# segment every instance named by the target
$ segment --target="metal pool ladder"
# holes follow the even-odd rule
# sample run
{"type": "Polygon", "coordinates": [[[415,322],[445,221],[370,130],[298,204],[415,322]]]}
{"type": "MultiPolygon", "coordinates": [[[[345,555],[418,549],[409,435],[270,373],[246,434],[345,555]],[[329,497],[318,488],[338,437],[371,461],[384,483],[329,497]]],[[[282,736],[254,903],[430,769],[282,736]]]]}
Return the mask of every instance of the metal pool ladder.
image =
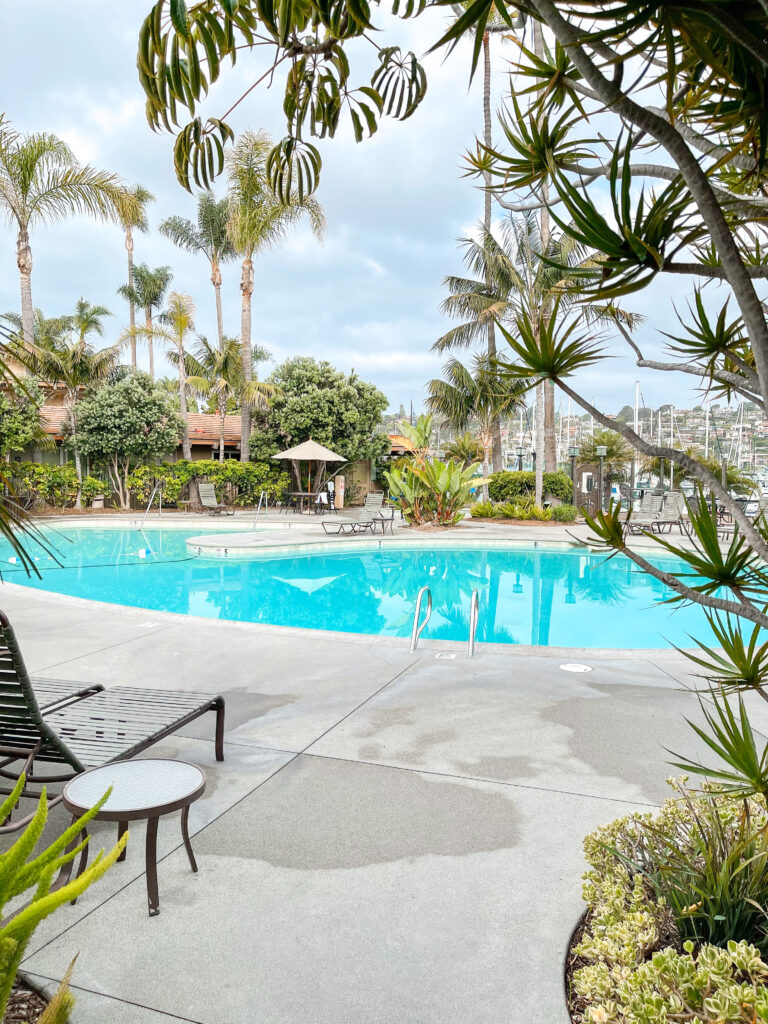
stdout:
{"type": "Polygon", "coordinates": [[[478,590],[474,589],[471,594],[469,624],[469,634],[467,648],[467,658],[474,657],[476,636],[479,614],[479,597],[478,590]]]}
{"type": "Polygon", "coordinates": [[[268,512],[268,496],[266,490],[261,490],[254,521],[254,530],[258,522],[258,518],[263,504],[264,510],[264,516],[266,520],[267,510],[268,512]]]}
{"type": "Polygon", "coordinates": [[[427,624],[431,616],[432,608],[432,597],[430,587],[426,585],[419,590],[417,597],[409,650],[412,653],[416,650],[420,636],[427,624]],[[422,603],[425,593],[427,597],[427,603],[426,614],[423,621],[419,624],[422,603]]]}
{"type": "Polygon", "coordinates": [[[159,512],[162,513],[162,480],[157,480],[151,493],[148,504],[140,523],[138,529],[142,530],[146,519],[154,499],[155,494],[159,492],[159,512]]]}

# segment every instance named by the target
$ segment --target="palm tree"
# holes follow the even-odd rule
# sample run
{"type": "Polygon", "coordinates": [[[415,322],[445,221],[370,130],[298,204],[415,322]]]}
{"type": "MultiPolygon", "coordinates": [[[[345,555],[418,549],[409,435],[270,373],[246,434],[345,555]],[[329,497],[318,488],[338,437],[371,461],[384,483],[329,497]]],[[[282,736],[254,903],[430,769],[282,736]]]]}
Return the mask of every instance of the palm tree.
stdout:
{"type": "Polygon", "coordinates": [[[94,306],[81,297],[72,317],[57,319],[69,327],[68,334],[48,332],[39,340],[30,344],[23,342],[23,359],[33,373],[47,383],[64,385],[64,405],[68,412],[78,487],[74,508],[82,508],[82,464],[77,441],[77,403],[84,389],[104,381],[119,361],[119,346],[111,346],[97,351],[89,340],[90,335],[104,336],[104,318],[113,314],[103,306],[94,306]]]}
{"type": "Polygon", "coordinates": [[[445,453],[447,457],[459,460],[466,466],[481,460],[483,456],[483,447],[478,438],[468,430],[449,441],[445,447],[445,453]]]}
{"type": "Polygon", "coordinates": [[[206,257],[211,266],[211,280],[215,293],[219,349],[223,349],[223,320],[221,298],[221,264],[233,260],[237,254],[227,232],[229,205],[227,198],[217,201],[212,192],[208,191],[198,195],[197,225],[182,216],[173,216],[161,221],[159,231],[180,248],[192,253],[200,253],[206,257]]]}
{"type": "MultiPolygon", "coordinates": [[[[575,315],[590,323],[612,323],[618,320],[629,327],[636,325],[640,318],[611,304],[579,303],[569,290],[577,272],[593,265],[593,257],[563,232],[550,234],[548,245],[544,247],[538,216],[531,213],[518,217],[508,217],[498,227],[498,236],[482,230],[480,240],[462,238],[463,260],[473,277],[467,278],[448,276],[443,282],[450,292],[439,308],[442,313],[463,321],[436,341],[432,349],[439,352],[454,348],[470,347],[484,340],[489,321],[514,324],[521,310],[528,312],[537,338],[545,320],[555,309],[558,316],[575,315]]],[[[557,469],[555,441],[553,432],[549,438],[544,460],[537,458],[537,477],[540,477],[539,466],[552,470],[557,469]]],[[[548,391],[544,399],[551,400],[548,391]]]]}
{"type": "MultiPolygon", "coordinates": [[[[127,284],[129,289],[133,289],[134,281],[134,271],[133,262],[134,246],[133,235],[134,231],[148,232],[148,223],[146,212],[147,205],[155,200],[154,195],[141,185],[137,184],[130,187],[128,191],[135,201],[135,206],[126,208],[120,215],[120,222],[125,232],[125,247],[127,252],[128,270],[128,277],[127,284]]],[[[129,327],[132,331],[135,327],[135,302],[129,297],[129,327]]],[[[136,343],[134,338],[131,344],[131,365],[136,368],[136,343]]]]}
{"type": "Polygon", "coordinates": [[[110,173],[79,164],[66,144],[54,135],[45,133],[21,136],[0,118],[0,206],[5,212],[8,221],[17,231],[17,265],[20,273],[22,330],[25,342],[32,345],[34,338],[34,308],[32,299],[31,280],[33,266],[30,233],[36,224],[57,222],[75,214],[87,214],[97,218],[118,220],[135,208],[136,202],[119,177],[110,173]]]}
{"type": "MultiPolygon", "coordinates": [[[[254,285],[253,258],[282,241],[288,229],[306,215],[316,237],[322,237],[325,225],[324,210],[313,197],[300,198],[296,194],[287,205],[275,197],[270,187],[266,167],[267,156],[272,148],[272,141],[266,133],[247,131],[240,136],[237,144],[227,157],[229,215],[228,230],[233,246],[242,259],[241,287],[242,299],[241,324],[241,358],[244,381],[249,382],[252,378],[251,333],[251,308],[254,285]]],[[[241,461],[248,461],[251,424],[250,407],[244,404],[242,411],[241,461]]]]}
{"type": "Polygon", "coordinates": [[[148,347],[150,377],[154,380],[153,320],[155,311],[161,306],[166,292],[173,278],[173,274],[169,267],[163,266],[152,269],[144,263],[135,266],[133,273],[133,285],[123,285],[118,288],[118,294],[143,309],[145,316],[145,324],[143,329],[129,328],[124,337],[131,342],[132,357],[135,351],[136,340],[139,336],[146,340],[148,347]]]}
{"type": "MultiPolygon", "coordinates": [[[[215,398],[219,420],[219,462],[224,461],[224,435],[225,417],[229,406],[233,404],[240,407],[267,409],[270,399],[278,392],[276,386],[256,379],[248,381],[243,378],[240,340],[224,336],[222,347],[214,347],[204,337],[200,337],[197,346],[185,359],[188,386],[202,395],[215,398]]],[[[270,357],[260,346],[254,346],[252,352],[252,366],[270,357]]],[[[172,361],[177,361],[174,354],[172,361]]]]}
{"type": "MultiPolygon", "coordinates": [[[[477,422],[477,437],[483,452],[483,476],[487,478],[493,442],[494,426],[500,417],[513,414],[524,402],[525,384],[519,381],[509,382],[501,377],[486,352],[474,355],[471,370],[454,357],[443,367],[443,379],[434,379],[428,383],[427,407],[438,416],[451,428],[465,431],[472,422],[477,422]]],[[[484,485],[484,494],[487,499],[487,485],[484,485]]]]}
{"type": "MultiPolygon", "coordinates": [[[[157,323],[152,323],[151,318],[147,326],[124,332],[118,344],[124,344],[138,338],[144,338],[151,344],[153,340],[163,342],[169,347],[171,360],[177,366],[178,374],[179,411],[184,423],[184,431],[182,439],[182,457],[188,461],[191,457],[191,449],[189,434],[187,391],[189,386],[186,372],[185,347],[194,330],[195,304],[190,296],[177,292],[171,292],[168,297],[166,309],[159,315],[157,323]]],[[[137,281],[139,268],[137,267],[137,281]]]]}

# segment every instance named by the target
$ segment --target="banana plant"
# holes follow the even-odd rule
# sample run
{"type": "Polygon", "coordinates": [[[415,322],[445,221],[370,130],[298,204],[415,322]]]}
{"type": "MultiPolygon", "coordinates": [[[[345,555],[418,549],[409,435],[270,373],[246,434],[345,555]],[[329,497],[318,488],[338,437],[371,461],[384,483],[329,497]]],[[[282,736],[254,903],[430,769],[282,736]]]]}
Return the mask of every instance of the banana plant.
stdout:
{"type": "Polygon", "coordinates": [[[386,474],[390,492],[398,501],[406,519],[416,525],[431,523],[442,525],[454,525],[463,518],[463,509],[469,503],[472,491],[486,483],[486,479],[477,475],[479,463],[464,466],[461,461],[451,458],[444,462],[438,459],[410,464],[399,469],[394,469],[386,474]]]}

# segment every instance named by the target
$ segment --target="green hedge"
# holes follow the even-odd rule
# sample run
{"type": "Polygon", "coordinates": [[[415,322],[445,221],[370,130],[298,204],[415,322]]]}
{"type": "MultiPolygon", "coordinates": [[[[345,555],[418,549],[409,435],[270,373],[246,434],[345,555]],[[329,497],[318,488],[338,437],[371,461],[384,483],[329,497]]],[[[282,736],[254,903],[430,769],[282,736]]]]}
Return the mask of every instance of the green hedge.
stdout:
{"type": "MultiPolygon", "coordinates": [[[[52,507],[64,508],[73,505],[77,494],[77,478],[74,463],[70,461],[63,466],[28,462],[11,463],[11,482],[17,498],[24,506],[40,499],[52,507]]],[[[83,479],[82,490],[83,505],[90,506],[95,495],[109,493],[109,485],[94,477],[87,476],[83,479]]]]}
{"type": "MultiPolygon", "coordinates": [[[[535,471],[507,471],[494,474],[489,478],[489,495],[492,500],[501,502],[513,500],[519,498],[532,498],[535,493],[535,471]]],[[[554,473],[543,473],[543,490],[545,494],[549,493],[563,501],[570,501],[572,497],[572,481],[566,473],[558,471],[554,473]]]]}
{"type": "Polygon", "coordinates": [[[128,476],[128,486],[133,496],[141,503],[148,501],[156,480],[163,480],[163,504],[173,505],[188,494],[187,485],[193,480],[210,482],[214,484],[218,501],[227,499],[238,505],[253,505],[257,503],[262,490],[266,491],[270,501],[274,502],[288,489],[290,482],[288,474],[281,471],[278,465],[264,462],[252,462],[242,463],[236,460],[207,460],[191,461],[181,460],[177,462],[137,466],[128,476]]]}

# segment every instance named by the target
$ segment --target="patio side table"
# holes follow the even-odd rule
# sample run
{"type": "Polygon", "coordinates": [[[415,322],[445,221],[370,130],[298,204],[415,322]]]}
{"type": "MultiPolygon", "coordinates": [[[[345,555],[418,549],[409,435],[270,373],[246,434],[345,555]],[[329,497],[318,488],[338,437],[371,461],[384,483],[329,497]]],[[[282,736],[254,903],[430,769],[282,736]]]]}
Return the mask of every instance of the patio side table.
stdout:
{"type": "MultiPolygon", "coordinates": [[[[94,819],[118,822],[118,839],[124,834],[130,821],[147,820],[147,828],[145,852],[149,916],[159,915],[159,895],[157,875],[157,836],[159,817],[181,809],[181,833],[192,871],[198,870],[191,845],[188,829],[189,807],[205,792],[206,774],[195,764],[169,759],[138,759],[113,762],[85,772],[66,784],[63,791],[63,804],[76,818],[93,807],[111,786],[113,791],[94,819]]],[[[83,858],[78,875],[86,867],[83,858]]],[[[125,849],[119,859],[124,860],[125,849]]]]}

